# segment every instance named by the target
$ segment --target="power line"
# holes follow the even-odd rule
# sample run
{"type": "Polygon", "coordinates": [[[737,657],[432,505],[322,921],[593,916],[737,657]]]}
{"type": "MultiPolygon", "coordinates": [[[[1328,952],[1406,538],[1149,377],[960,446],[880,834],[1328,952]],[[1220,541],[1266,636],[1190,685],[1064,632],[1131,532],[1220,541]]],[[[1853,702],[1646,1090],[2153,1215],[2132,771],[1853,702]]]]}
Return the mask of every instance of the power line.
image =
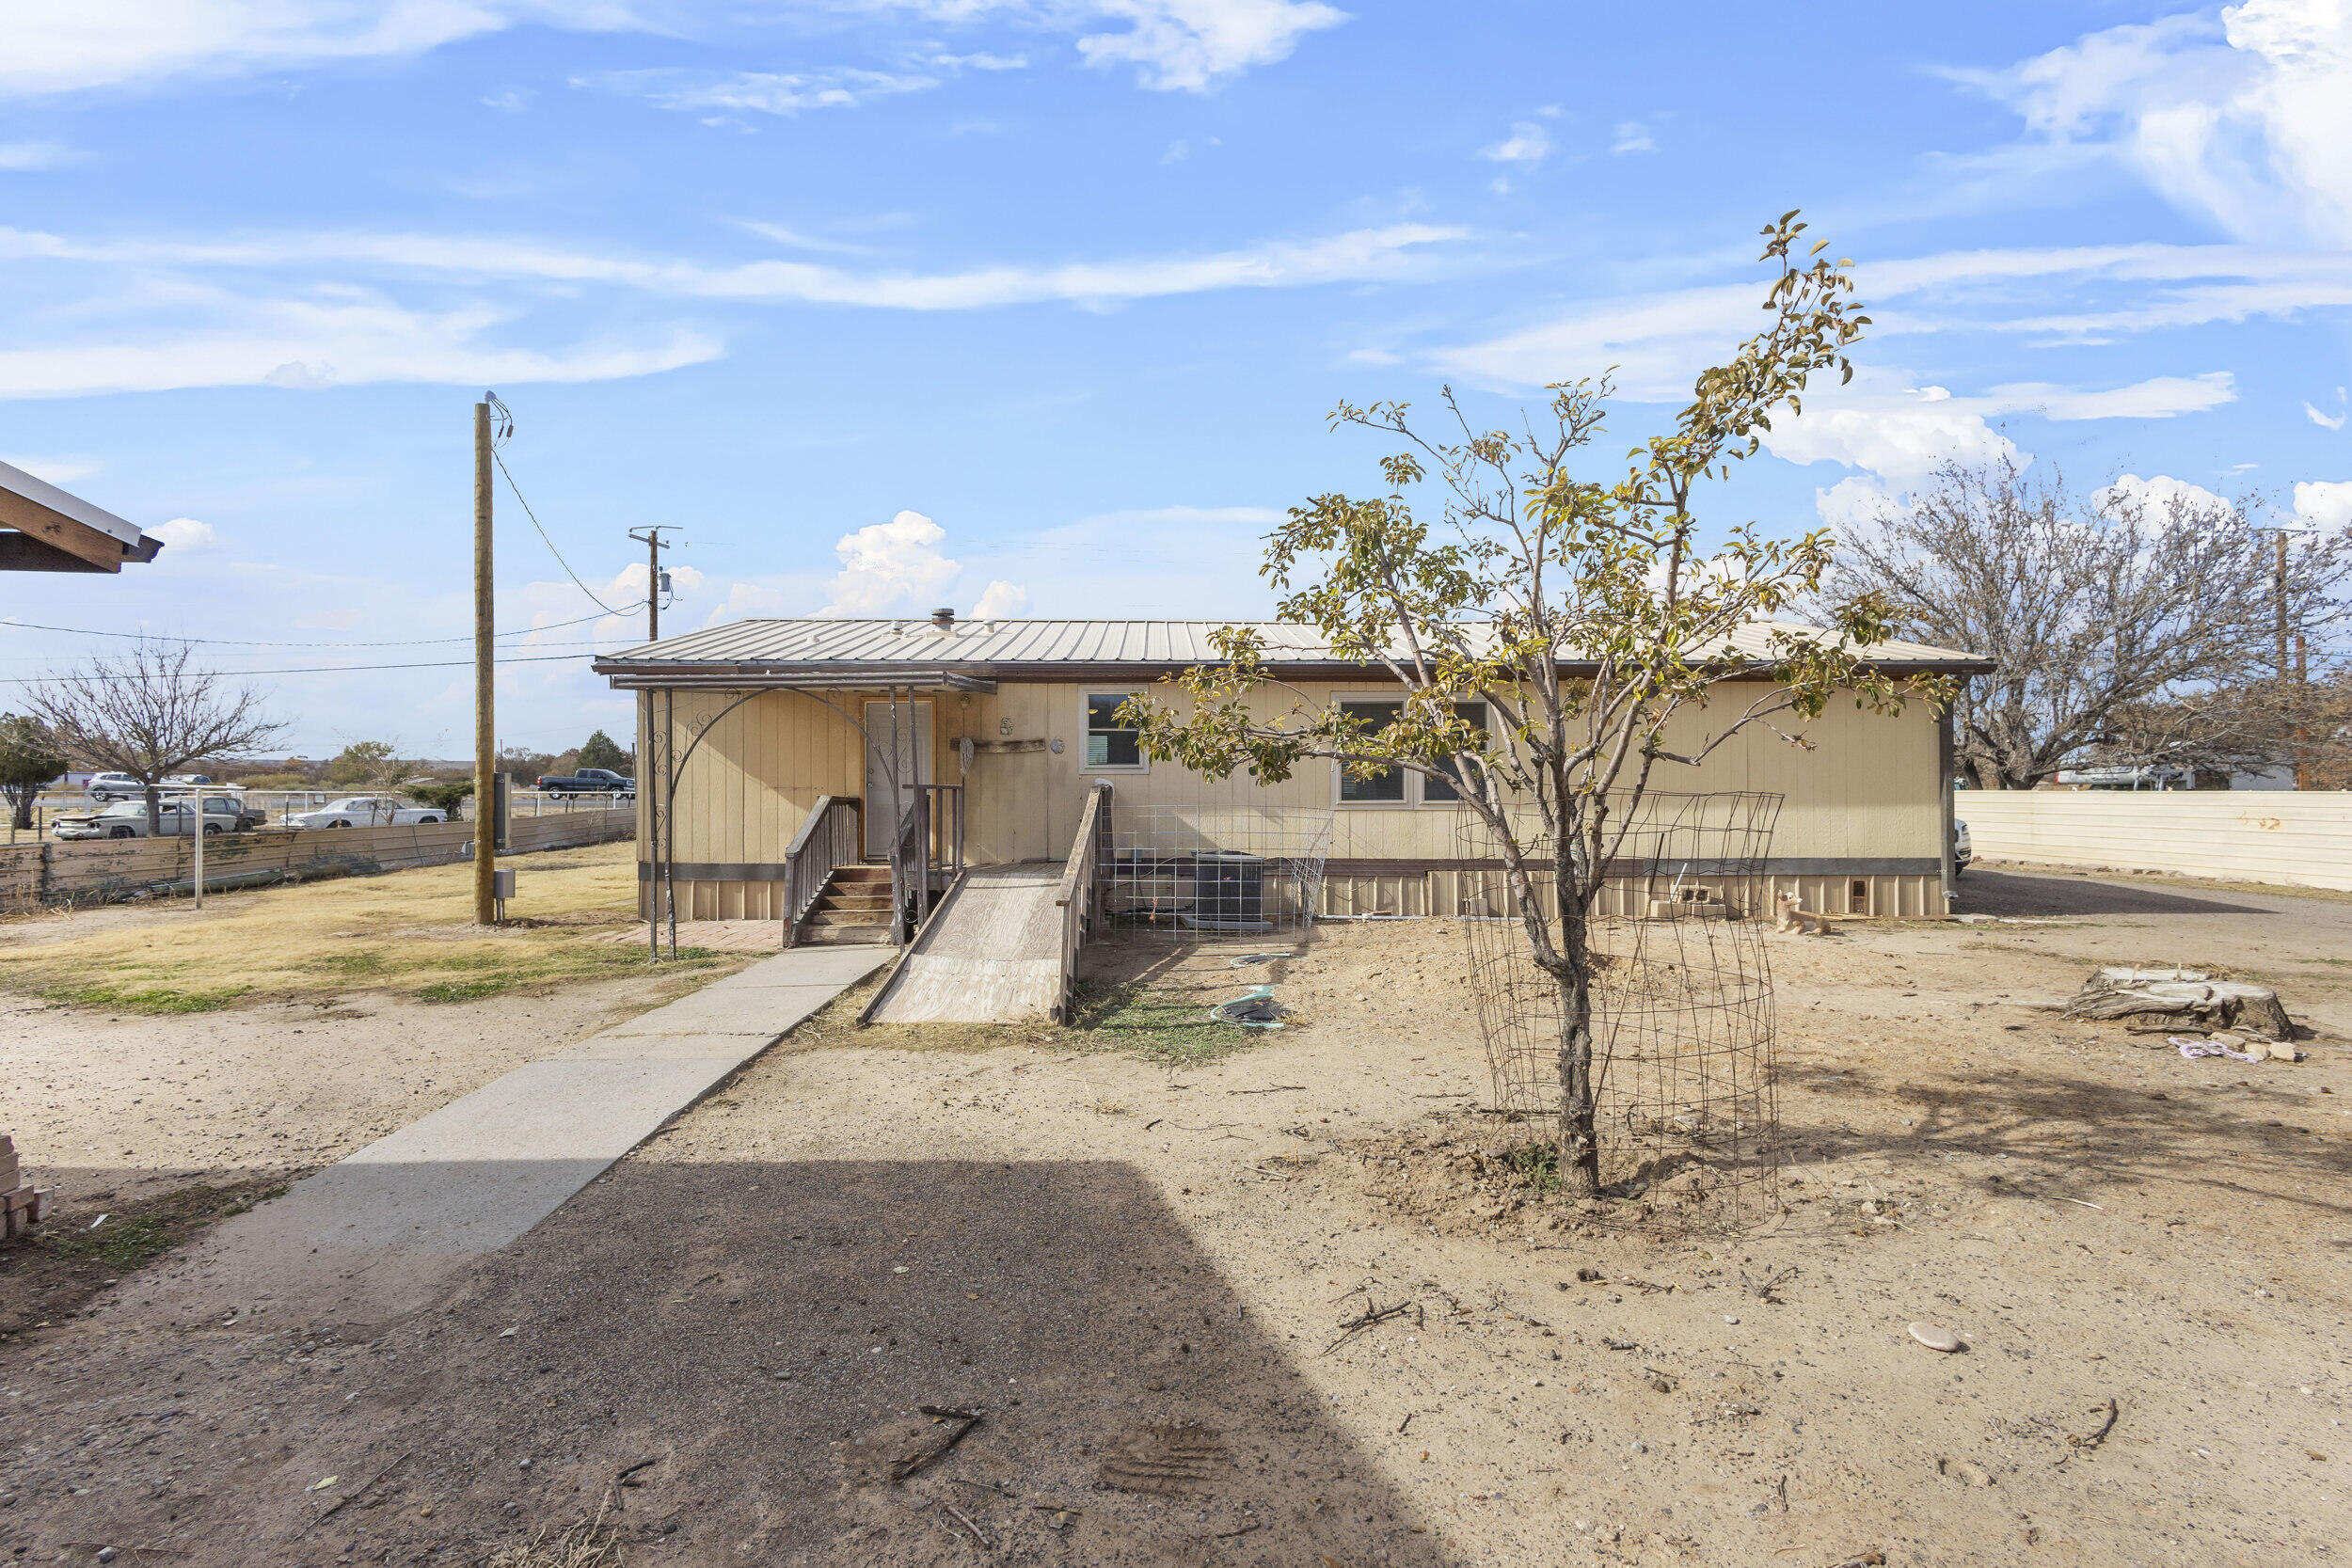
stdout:
{"type": "MultiPolygon", "coordinates": [[[[582,594],[611,615],[617,615],[623,612],[612,610],[580,579],[554,545],[551,538],[541,525],[513,478],[497,448],[493,445],[492,457],[515,496],[548,549],[582,594]]],[[[656,584],[648,583],[649,596],[654,592],[656,584]]]]}
{"type": "MultiPolygon", "coordinates": [[[[473,641],[470,634],[451,637],[377,641],[293,641],[188,637],[156,633],[78,628],[24,622],[11,617],[0,618],[0,628],[36,629],[72,635],[122,638],[167,642],[263,648],[363,648],[413,646],[473,641]]],[[[499,638],[524,637],[612,617],[607,615],[590,615],[547,625],[495,633],[499,638]]],[[[643,600],[611,615],[629,614],[644,606],[643,600]]],[[[595,642],[560,644],[566,646],[597,646],[595,642]]]]}
{"type": "MultiPolygon", "coordinates": [[[[205,677],[244,676],[464,667],[472,667],[473,659],[233,671],[212,671],[189,672],[191,675],[205,677]]],[[[81,675],[0,678],[0,684],[21,685],[145,679],[145,675],[130,673],[119,675],[81,675]]],[[[535,656],[496,659],[497,664],[571,661],[584,657],[577,654],[535,656]]]]}

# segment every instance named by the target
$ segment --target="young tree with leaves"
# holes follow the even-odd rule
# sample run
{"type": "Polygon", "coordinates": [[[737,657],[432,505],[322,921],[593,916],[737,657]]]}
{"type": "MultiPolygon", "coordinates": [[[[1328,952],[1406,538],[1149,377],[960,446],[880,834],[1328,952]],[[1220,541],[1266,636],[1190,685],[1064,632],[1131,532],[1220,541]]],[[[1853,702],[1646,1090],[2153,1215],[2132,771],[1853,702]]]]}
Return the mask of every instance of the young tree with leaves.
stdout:
{"type": "Polygon", "coordinates": [[[262,695],[250,687],[229,688],[215,673],[192,667],[193,647],[185,643],[142,641],[122,656],[98,656],[84,671],[49,676],[28,698],[32,714],[73,758],[93,768],[126,772],[144,784],[150,833],[160,832],[159,784],[168,776],[204,758],[253,752],[279,735],[285,726],[264,717],[262,695]]]}
{"type": "Polygon", "coordinates": [[[68,771],[70,761],[44,727],[32,718],[16,715],[0,716],[0,795],[6,798],[11,812],[11,827],[20,830],[31,828],[33,806],[41,789],[68,771]]]}
{"type": "Polygon", "coordinates": [[[1848,263],[1795,259],[1804,226],[1793,212],[1764,230],[1763,260],[1778,268],[1762,305],[1769,323],[1724,364],[1703,372],[1672,431],[1634,448],[1626,476],[1611,483],[1579,478],[1575,467],[1602,431],[1608,379],[1556,383],[1544,430],[1477,432],[1446,389],[1447,436],[1423,436],[1402,404],[1339,407],[1331,420],[1399,437],[1404,449],[1382,461],[1389,494],[1363,500],[1334,493],[1311,499],[1271,534],[1263,573],[1286,593],[1279,617],[1317,627],[1335,658],[1383,669],[1403,694],[1396,719],[1376,728],[1269,677],[1256,633],[1228,626],[1215,635],[1223,661],[1178,677],[1193,701],[1185,713],[1145,695],[1123,707],[1148,752],[1217,778],[1243,768],[1259,782],[1281,782],[1306,758],[1330,758],[1359,778],[1400,768],[1452,785],[1491,837],[1532,958],[1559,989],[1560,1165],[1576,1192],[1599,1186],[1592,925],[1608,873],[1661,764],[1695,768],[1738,733],[1766,725],[1803,746],[1799,726],[1842,694],[1875,712],[1895,711],[1911,692],[1870,666],[1866,650],[1888,637],[1878,603],[1867,596],[1836,608],[1829,629],[1756,626],[1817,591],[1831,560],[1825,532],[1780,542],[1742,526],[1710,551],[1692,506],[1700,483],[1755,453],[1777,411],[1796,412],[1808,378],[1833,368],[1850,377],[1845,353],[1868,321],[1853,309],[1848,263]],[[1443,502],[1440,531],[1415,517],[1406,493],[1434,479],[1443,502]],[[1670,749],[1667,729],[1690,714],[1697,738],[1670,749]],[[1269,715],[1261,692],[1288,690],[1289,710],[1269,715]],[[1486,705],[1484,729],[1461,716],[1466,703],[1486,705]]]}

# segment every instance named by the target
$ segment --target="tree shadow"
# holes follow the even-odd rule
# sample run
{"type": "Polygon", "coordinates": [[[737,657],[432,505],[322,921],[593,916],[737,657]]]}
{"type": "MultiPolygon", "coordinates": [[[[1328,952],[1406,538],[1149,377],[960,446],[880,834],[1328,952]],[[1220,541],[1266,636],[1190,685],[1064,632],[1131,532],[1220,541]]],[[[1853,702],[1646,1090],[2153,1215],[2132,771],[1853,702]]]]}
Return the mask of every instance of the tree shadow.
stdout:
{"type": "Polygon", "coordinates": [[[253,1322],[254,1345],[225,1381],[172,1388],[177,1432],[214,1451],[174,1454],[174,1469],[205,1477],[201,1499],[116,1504],[106,1528],[213,1561],[476,1560],[498,1543],[592,1513],[608,1494],[631,1562],[929,1564],[979,1553],[1030,1563],[1439,1564],[1450,1553],[1327,1412],[1294,1361],[1315,1351],[1262,1326],[1149,1180],[1119,1161],[677,1163],[626,1160],[520,1240],[491,1255],[438,1304],[385,1329],[253,1322]],[[372,1492],[328,1519],[302,1488],[324,1475],[372,1492]],[[979,1412],[968,1433],[905,1475],[965,1424],[923,1409],[979,1412]]]}
{"type": "Polygon", "coordinates": [[[1964,912],[2007,916],[2065,916],[2108,914],[2232,914],[2274,915],[2280,911],[2214,898],[2072,877],[1971,868],[1960,884],[1959,900],[1964,912]]]}
{"type": "Polygon", "coordinates": [[[2223,1094],[2188,1080],[2151,1090],[2029,1071],[1965,1085],[1878,1076],[1862,1069],[1783,1065],[1779,1080],[1783,1090],[1815,1088],[1834,1097],[1819,1102],[1782,1097],[1785,1145],[1801,1160],[1878,1154],[1907,1162],[1990,1196],[2066,1197],[2086,1182],[2109,1185],[2151,1179],[2244,1193],[2338,1218],[2352,1215],[2352,1148],[2316,1130],[2317,1110],[2305,1096],[2281,1087],[2253,1086],[2250,1093],[2223,1094]],[[1901,1104],[1916,1125],[1891,1132],[1859,1132],[1803,1114],[1812,1104],[1834,1110],[1836,1095],[1874,1094],[1901,1104]],[[1940,1155],[2010,1155],[2003,1170],[1978,1172],[1941,1165],[1940,1155]],[[2260,1153],[2260,1166],[2230,1164],[2231,1151],[2260,1153]]]}

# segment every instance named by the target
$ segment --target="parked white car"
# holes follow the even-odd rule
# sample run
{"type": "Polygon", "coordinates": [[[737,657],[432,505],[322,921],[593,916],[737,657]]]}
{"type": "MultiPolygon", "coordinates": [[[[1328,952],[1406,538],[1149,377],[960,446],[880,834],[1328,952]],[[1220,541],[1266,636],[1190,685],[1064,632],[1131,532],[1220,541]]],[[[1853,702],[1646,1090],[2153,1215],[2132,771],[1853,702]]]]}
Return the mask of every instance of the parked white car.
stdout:
{"type": "Polygon", "coordinates": [[[287,813],[282,821],[290,828],[325,829],[392,826],[438,823],[447,819],[448,814],[440,809],[421,805],[390,796],[344,797],[315,810],[287,813]]]}
{"type": "Polygon", "coordinates": [[[143,795],[145,785],[127,772],[104,771],[92,775],[86,789],[91,799],[101,801],[114,801],[127,800],[143,795]]]}
{"type": "MultiPolygon", "coordinates": [[[[97,813],[58,817],[54,824],[55,835],[61,840],[121,839],[151,837],[144,800],[119,800],[97,813]]],[[[258,825],[258,815],[247,812],[241,801],[226,795],[206,795],[203,803],[202,831],[207,837],[246,831],[258,825]]],[[[185,797],[164,800],[157,811],[161,836],[188,835],[193,832],[196,814],[185,797]]]]}
{"type": "Polygon", "coordinates": [[[1973,845],[1968,824],[1964,821],[1955,820],[1954,825],[1953,861],[1955,877],[1966,869],[1973,858],[1973,845]]]}

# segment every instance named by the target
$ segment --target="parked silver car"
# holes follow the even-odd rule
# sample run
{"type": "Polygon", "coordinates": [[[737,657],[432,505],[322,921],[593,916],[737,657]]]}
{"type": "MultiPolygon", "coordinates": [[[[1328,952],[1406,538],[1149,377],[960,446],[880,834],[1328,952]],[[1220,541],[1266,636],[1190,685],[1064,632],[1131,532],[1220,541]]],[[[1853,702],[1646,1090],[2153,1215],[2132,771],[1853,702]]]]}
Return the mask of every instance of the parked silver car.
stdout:
{"type": "Polygon", "coordinates": [[[138,780],[126,772],[105,771],[93,774],[87,787],[87,794],[95,800],[108,802],[127,800],[143,795],[146,786],[138,780]]]}
{"type": "MultiPolygon", "coordinates": [[[[151,837],[145,801],[135,800],[114,802],[97,813],[57,817],[54,824],[55,835],[61,840],[121,839],[151,837]]],[[[208,795],[203,798],[202,831],[207,837],[246,831],[260,825],[259,814],[247,810],[241,801],[225,795],[208,795]]],[[[162,836],[192,834],[197,814],[187,797],[163,800],[158,809],[159,831],[162,836]]]]}
{"type": "Polygon", "coordinates": [[[342,797],[321,808],[301,812],[288,812],[282,820],[289,828],[326,829],[440,823],[448,818],[448,812],[389,796],[342,797]]]}

